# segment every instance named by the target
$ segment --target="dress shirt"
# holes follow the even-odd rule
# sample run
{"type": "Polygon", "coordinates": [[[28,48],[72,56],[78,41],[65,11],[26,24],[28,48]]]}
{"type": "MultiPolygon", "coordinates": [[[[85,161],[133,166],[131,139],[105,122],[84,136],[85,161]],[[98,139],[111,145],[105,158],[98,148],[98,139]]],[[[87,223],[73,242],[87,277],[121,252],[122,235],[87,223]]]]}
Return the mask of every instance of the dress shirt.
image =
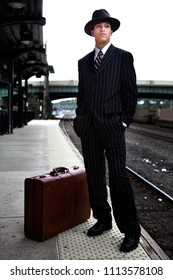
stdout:
{"type": "Polygon", "coordinates": [[[105,55],[106,51],[107,51],[111,44],[111,42],[110,42],[102,49],[100,49],[95,46],[95,53],[94,60],[95,60],[100,50],[102,51],[103,55],[105,55]]]}

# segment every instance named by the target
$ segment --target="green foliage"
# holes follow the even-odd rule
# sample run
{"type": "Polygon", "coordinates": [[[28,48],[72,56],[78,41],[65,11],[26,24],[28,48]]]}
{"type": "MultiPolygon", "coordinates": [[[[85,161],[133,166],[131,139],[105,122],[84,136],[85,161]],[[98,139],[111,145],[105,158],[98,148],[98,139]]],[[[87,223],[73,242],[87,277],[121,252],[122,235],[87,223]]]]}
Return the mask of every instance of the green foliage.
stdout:
{"type": "Polygon", "coordinates": [[[36,119],[38,119],[40,115],[40,103],[38,99],[38,96],[33,93],[29,96],[28,101],[28,110],[29,110],[33,111],[36,119]]]}
{"type": "MultiPolygon", "coordinates": [[[[30,110],[34,112],[35,118],[36,119],[44,118],[43,117],[43,112],[42,113],[43,107],[42,108],[43,104],[43,101],[38,99],[38,95],[36,95],[33,93],[29,96],[28,101],[28,110],[30,110]]],[[[53,107],[51,101],[49,97],[48,96],[45,100],[45,105],[47,109],[46,112],[46,116],[44,116],[45,117],[49,119],[52,118],[52,111],[53,107]]]]}
{"type": "Polygon", "coordinates": [[[70,99],[59,101],[58,103],[54,103],[53,106],[54,109],[57,110],[75,110],[76,108],[76,98],[72,98],[74,99],[70,99]]]}

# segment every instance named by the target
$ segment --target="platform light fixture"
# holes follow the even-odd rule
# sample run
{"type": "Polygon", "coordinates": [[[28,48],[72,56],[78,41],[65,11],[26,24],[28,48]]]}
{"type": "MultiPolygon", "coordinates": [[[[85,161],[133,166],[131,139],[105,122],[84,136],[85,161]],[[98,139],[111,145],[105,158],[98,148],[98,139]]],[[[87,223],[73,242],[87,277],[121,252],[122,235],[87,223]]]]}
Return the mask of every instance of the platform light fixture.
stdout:
{"type": "Polygon", "coordinates": [[[23,32],[22,36],[21,34],[21,38],[20,42],[25,45],[30,45],[32,42],[32,35],[28,32],[23,32]]]}
{"type": "Polygon", "coordinates": [[[35,54],[31,52],[32,53],[29,53],[27,57],[28,59],[26,63],[27,64],[34,64],[36,62],[37,58],[35,54]]]}
{"type": "Polygon", "coordinates": [[[14,9],[21,9],[25,7],[26,5],[26,0],[8,0],[8,5],[14,9]]]}

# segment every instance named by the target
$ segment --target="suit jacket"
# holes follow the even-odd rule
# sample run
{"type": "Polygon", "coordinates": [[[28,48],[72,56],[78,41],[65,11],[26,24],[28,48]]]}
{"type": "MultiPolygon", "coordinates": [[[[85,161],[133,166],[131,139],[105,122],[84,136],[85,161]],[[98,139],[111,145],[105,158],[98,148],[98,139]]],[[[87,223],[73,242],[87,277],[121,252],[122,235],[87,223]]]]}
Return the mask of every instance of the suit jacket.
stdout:
{"type": "Polygon", "coordinates": [[[133,63],[133,58],[132,54],[124,50],[115,47],[111,44],[104,56],[101,64],[98,70],[96,72],[94,65],[94,50],[78,61],[79,80],[78,87],[76,117],[74,121],[74,130],[79,137],[84,137],[88,130],[91,121],[93,122],[96,130],[100,137],[113,137],[123,128],[122,121],[129,127],[134,114],[138,96],[137,92],[136,75],[133,63]]]}

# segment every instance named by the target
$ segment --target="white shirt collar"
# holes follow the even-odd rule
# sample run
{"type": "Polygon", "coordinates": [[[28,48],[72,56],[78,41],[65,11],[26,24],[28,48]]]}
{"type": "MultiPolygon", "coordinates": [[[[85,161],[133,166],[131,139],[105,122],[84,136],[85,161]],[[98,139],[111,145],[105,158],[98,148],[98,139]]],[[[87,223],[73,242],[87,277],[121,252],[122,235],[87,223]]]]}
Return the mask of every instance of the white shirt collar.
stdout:
{"type": "MultiPolygon", "coordinates": [[[[110,42],[102,49],[101,49],[103,53],[104,56],[106,52],[107,51],[111,44],[111,42],[110,42]]],[[[94,61],[97,56],[100,50],[100,49],[95,46],[95,52],[94,61]]]]}

